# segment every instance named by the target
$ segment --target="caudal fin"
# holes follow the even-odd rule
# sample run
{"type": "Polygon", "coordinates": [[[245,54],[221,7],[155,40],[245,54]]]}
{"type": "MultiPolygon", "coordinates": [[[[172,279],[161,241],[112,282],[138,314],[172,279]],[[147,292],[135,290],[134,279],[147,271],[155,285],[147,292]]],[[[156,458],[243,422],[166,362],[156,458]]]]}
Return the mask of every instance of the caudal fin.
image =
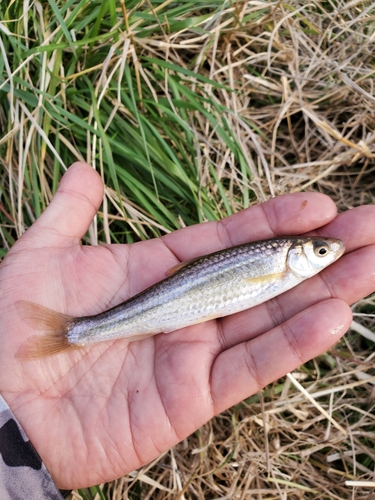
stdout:
{"type": "Polygon", "coordinates": [[[72,348],[77,347],[70,344],[67,335],[69,325],[74,317],[57,312],[32,302],[22,300],[16,303],[17,310],[24,321],[32,328],[38,330],[43,330],[46,334],[43,336],[35,336],[30,338],[21,346],[15,357],[24,359],[37,358],[53,355],[72,348]]]}

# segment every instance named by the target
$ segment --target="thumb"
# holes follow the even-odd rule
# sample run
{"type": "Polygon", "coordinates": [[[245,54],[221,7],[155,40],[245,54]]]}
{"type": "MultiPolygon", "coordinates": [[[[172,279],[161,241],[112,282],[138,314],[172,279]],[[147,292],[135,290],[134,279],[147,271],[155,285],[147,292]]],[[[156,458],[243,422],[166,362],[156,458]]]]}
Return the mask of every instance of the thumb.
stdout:
{"type": "Polygon", "coordinates": [[[102,201],[103,195],[103,184],[101,179],[94,169],[87,164],[81,162],[77,162],[70,167],[62,178],[57,191],[48,207],[27,232],[25,236],[29,237],[34,236],[38,242],[37,246],[48,247],[55,247],[65,243],[76,243],[83,237],[87,230],[102,201]]]}

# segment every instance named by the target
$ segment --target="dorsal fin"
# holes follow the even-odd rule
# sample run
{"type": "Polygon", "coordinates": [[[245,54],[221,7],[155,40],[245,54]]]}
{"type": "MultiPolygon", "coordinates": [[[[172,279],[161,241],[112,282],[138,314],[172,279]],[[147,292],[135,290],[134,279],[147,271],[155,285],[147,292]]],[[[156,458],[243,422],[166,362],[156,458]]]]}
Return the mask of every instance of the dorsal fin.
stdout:
{"type": "Polygon", "coordinates": [[[166,276],[168,277],[173,275],[175,274],[183,268],[192,263],[200,259],[200,257],[196,257],[187,261],[182,262],[172,267],[166,272],[166,276]]]}

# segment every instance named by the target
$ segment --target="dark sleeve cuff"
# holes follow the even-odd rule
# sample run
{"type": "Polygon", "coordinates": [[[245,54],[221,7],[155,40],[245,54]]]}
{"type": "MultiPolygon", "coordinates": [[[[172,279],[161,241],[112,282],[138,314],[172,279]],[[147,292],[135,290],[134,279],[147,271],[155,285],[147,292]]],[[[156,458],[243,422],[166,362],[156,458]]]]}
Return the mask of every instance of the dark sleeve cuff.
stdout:
{"type": "Polygon", "coordinates": [[[43,463],[40,457],[11,411],[4,399],[0,395],[0,482],[1,500],[22,500],[26,499],[31,500],[61,500],[64,498],[55,484],[50,474],[43,463]]]}

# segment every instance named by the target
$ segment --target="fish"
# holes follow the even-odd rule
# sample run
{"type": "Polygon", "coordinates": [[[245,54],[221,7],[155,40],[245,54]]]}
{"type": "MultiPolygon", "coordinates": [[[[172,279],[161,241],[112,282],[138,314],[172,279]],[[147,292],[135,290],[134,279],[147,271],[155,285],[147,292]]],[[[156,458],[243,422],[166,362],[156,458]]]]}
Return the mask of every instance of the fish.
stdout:
{"type": "Polygon", "coordinates": [[[69,349],[87,346],[104,341],[123,339],[129,342],[143,339],[161,333],[167,334],[179,329],[236,313],[251,308],[275,297],[313,276],[337,260],[346,251],[343,243],[340,239],[320,237],[292,237],[288,236],[242,244],[193,259],[177,265],[168,272],[167,277],[127,300],[101,313],[89,316],[75,317],[57,312],[29,301],[18,301],[17,308],[24,321],[35,330],[44,330],[45,335],[32,337],[21,348],[18,354],[19,358],[37,358],[57,354],[69,349]]]}

